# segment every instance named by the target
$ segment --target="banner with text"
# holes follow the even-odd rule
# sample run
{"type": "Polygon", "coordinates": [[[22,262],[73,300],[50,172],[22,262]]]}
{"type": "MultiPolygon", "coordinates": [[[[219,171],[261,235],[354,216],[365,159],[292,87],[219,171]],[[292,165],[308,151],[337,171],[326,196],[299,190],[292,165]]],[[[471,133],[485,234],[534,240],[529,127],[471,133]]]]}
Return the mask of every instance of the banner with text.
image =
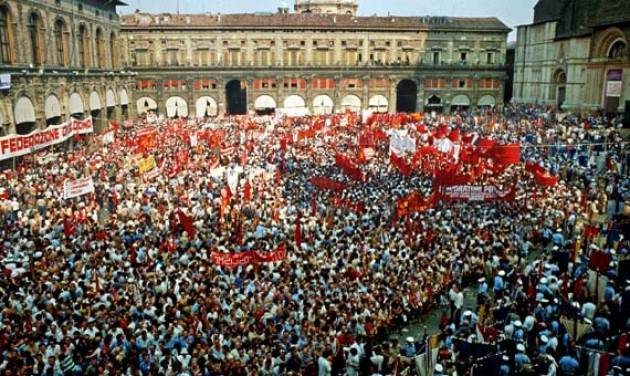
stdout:
{"type": "Polygon", "coordinates": [[[68,199],[82,196],[94,192],[94,186],[92,178],[82,178],[75,180],[66,180],[64,183],[64,199],[68,199]]]}
{"type": "Polygon", "coordinates": [[[29,154],[46,147],[61,143],[76,135],[93,133],[93,122],[91,117],[84,120],[73,119],[69,122],[59,125],[50,126],[45,129],[37,130],[27,135],[11,135],[0,138],[0,160],[5,160],[29,154]]]}
{"type": "Polygon", "coordinates": [[[279,246],[274,250],[270,252],[260,251],[249,251],[237,253],[229,253],[211,252],[211,259],[213,264],[217,266],[233,267],[244,266],[256,263],[267,263],[285,260],[287,255],[286,246],[285,244],[279,246]]]}
{"type": "Polygon", "coordinates": [[[460,185],[456,186],[451,186],[442,188],[441,197],[445,201],[452,200],[475,201],[514,201],[516,191],[515,187],[502,189],[492,185],[484,186],[479,186],[460,185]]]}

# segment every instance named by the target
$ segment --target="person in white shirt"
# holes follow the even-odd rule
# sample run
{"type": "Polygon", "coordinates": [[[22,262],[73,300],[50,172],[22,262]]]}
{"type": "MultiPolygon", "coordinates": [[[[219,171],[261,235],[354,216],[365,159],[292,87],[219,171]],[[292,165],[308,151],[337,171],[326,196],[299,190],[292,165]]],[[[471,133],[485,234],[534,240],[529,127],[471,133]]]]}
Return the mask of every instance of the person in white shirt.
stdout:
{"type": "Polygon", "coordinates": [[[318,376],[330,376],[332,372],[332,352],[329,350],[325,350],[323,354],[319,357],[318,362],[318,376]]]}
{"type": "Polygon", "coordinates": [[[360,360],[357,348],[353,347],[352,347],[346,361],[346,375],[349,376],[359,376],[359,370],[360,360]]]}

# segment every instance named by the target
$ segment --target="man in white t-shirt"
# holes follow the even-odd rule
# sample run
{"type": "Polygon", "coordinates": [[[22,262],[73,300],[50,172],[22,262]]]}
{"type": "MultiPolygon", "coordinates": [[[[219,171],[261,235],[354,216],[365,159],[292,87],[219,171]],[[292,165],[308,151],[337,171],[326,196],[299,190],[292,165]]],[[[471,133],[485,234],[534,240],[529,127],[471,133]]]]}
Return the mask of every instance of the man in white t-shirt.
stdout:
{"type": "Polygon", "coordinates": [[[323,354],[318,359],[318,376],[330,376],[332,371],[332,364],[331,366],[332,358],[332,352],[329,350],[325,350],[323,354]]]}

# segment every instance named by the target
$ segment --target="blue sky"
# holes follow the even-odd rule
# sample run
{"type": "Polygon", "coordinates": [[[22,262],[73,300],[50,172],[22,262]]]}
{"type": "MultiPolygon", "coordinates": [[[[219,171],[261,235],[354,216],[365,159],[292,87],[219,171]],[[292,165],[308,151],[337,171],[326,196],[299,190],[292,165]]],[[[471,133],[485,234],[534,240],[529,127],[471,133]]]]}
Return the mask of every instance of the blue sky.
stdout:
{"type": "MultiPolygon", "coordinates": [[[[518,25],[529,23],[533,20],[533,7],[537,0],[385,0],[359,0],[359,15],[385,15],[389,14],[409,16],[413,15],[452,16],[468,16],[473,17],[496,16],[509,26],[513,28],[518,25]]],[[[201,13],[205,12],[218,13],[267,12],[276,10],[280,1],[276,0],[179,0],[179,8],[181,13],[201,13]]],[[[131,13],[137,9],[150,12],[176,12],[178,0],[125,0],[130,6],[118,8],[124,13],[131,13]]],[[[286,0],[292,9],[294,0],[286,0]]],[[[515,31],[510,36],[510,40],[515,40],[515,31]]]]}

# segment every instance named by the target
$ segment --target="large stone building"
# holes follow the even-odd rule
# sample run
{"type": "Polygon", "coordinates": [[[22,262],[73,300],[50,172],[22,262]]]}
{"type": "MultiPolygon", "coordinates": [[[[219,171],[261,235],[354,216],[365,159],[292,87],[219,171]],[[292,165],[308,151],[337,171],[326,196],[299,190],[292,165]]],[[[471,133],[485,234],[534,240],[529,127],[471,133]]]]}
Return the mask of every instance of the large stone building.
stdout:
{"type": "Polygon", "coordinates": [[[0,135],[28,133],[35,129],[67,121],[72,117],[93,116],[98,129],[109,119],[131,116],[153,110],[169,116],[197,116],[271,111],[277,109],[318,114],[369,108],[379,111],[422,111],[428,109],[449,110],[452,106],[492,105],[502,103],[505,75],[504,65],[508,27],[495,18],[401,17],[357,17],[357,0],[297,0],[292,14],[286,1],[276,13],[254,14],[201,14],[189,15],[137,13],[119,18],[115,10],[121,1],[79,0],[0,0],[0,135]]]}
{"type": "Polygon", "coordinates": [[[448,110],[455,106],[494,105],[503,102],[506,45],[509,28],[495,18],[405,17],[357,17],[357,0],[298,0],[295,7],[296,13],[289,13],[285,3],[276,13],[254,14],[200,14],[190,15],[137,13],[122,17],[122,48],[131,68],[138,73],[136,87],[136,108],[139,114],[153,109],[168,116],[232,114],[279,109],[316,114],[369,108],[380,111],[422,111],[430,108],[448,110]]]}
{"type": "Polygon", "coordinates": [[[590,110],[603,109],[610,113],[621,112],[630,109],[630,57],[628,46],[630,38],[630,0],[540,0],[535,7],[534,23],[518,27],[514,79],[514,102],[535,103],[558,106],[566,110],[590,110]]]}
{"type": "Polygon", "coordinates": [[[77,0],[2,0],[0,4],[0,72],[2,79],[0,94],[0,136],[13,133],[27,134],[37,127],[64,122],[71,117],[93,116],[97,126],[101,126],[107,118],[119,117],[129,111],[135,83],[131,75],[123,72],[126,59],[118,45],[121,39],[119,18],[115,6],[123,4],[119,1],[77,0]]]}

